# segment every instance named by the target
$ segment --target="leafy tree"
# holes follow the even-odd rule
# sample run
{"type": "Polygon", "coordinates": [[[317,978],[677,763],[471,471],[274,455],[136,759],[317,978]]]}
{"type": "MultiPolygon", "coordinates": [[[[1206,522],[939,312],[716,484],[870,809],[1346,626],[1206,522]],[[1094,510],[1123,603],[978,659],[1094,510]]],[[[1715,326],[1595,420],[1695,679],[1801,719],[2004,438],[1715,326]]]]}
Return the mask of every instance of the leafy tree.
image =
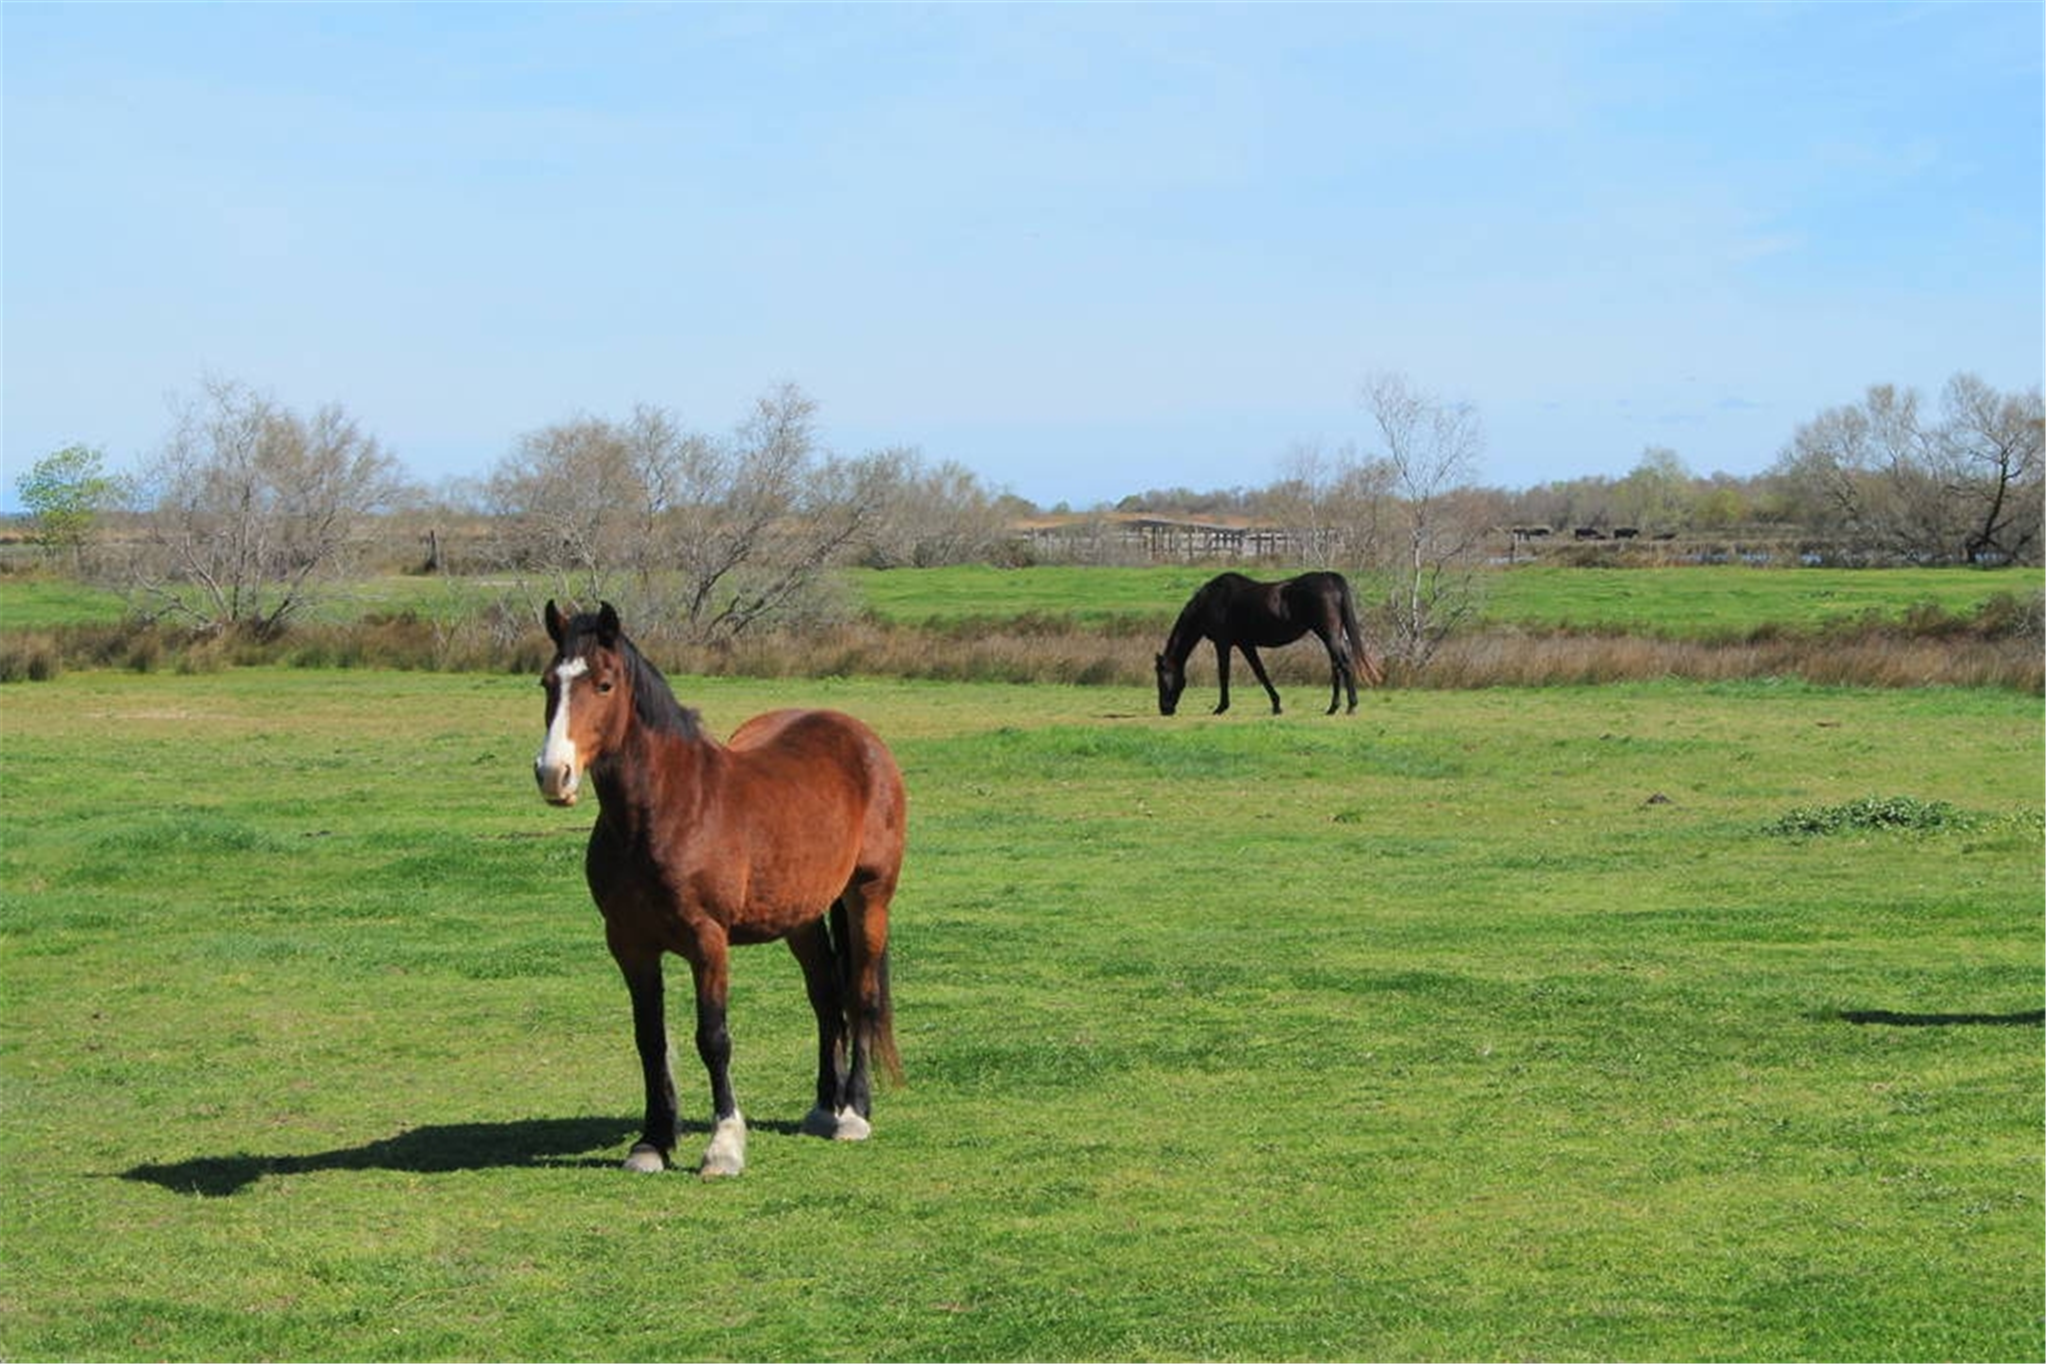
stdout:
{"type": "Polygon", "coordinates": [[[1676,451],[1664,446],[1645,447],[1638,463],[1619,484],[1616,490],[1618,503],[1629,524],[1650,533],[1673,531],[1689,522],[1694,481],[1676,451]]]}
{"type": "Polygon", "coordinates": [[[35,541],[51,551],[68,551],[76,570],[95,531],[100,514],[116,501],[120,493],[120,482],[104,473],[102,450],[75,443],[42,458],[17,480],[17,489],[35,525],[35,541]]]}

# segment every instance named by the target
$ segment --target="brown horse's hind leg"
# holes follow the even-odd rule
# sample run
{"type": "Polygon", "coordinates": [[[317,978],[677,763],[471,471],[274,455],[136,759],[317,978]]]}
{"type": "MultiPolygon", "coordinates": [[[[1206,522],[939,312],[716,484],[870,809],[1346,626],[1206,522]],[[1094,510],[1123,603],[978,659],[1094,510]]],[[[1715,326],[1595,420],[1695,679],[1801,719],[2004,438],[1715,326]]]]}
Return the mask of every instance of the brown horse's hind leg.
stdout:
{"type": "MultiPolygon", "coordinates": [[[[823,917],[791,933],[786,940],[804,973],[807,994],[818,1024],[818,1073],[815,1105],[803,1120],[802,1129],[806,1134],[832,1138],[841,1137],[841,1114],[847,1111],[847,1017],[844,1000],[848,986],[846,966],[837,953],[823,917]]],[[[842,916],[842,911],[835,906],[833,912],[842,916]]]]}
{"type": "Polygon", "coordinates": [[[851,969],[851,996],[848,1022],[852,1032],[852,1058],[846,1086],[846,1111],[864,1121],[871,1115],[871,1065],[877,1061],[898,1084],[903,1075],[892,1032],[892,1005],[889,988],[887,947],[889,906],[895,887],[893,872],[851,884],[840,901],[844,909],[844,930],[840,947],[851,969]]]}

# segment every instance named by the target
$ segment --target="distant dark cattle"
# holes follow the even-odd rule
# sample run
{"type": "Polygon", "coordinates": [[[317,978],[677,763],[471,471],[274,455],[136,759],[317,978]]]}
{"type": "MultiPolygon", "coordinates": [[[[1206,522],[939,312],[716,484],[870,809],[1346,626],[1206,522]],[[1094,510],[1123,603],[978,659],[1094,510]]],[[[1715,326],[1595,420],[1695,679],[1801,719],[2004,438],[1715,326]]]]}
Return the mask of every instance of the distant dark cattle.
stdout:
{"type": "Polygon", "coordinates": [[[1603,532],[1594,527],[1577,527],[1574,531],[1574,538],[1579,541],[1593,541],[1602,540],[1606,538],[1603,532]]]}
{"type": "Polygon", "coordinates": [[[1631,540],[1639,537],[1640,529],[1633,527],[1620,527],[1613,530],[1612,537],[1617,540],[1631,540]]]}

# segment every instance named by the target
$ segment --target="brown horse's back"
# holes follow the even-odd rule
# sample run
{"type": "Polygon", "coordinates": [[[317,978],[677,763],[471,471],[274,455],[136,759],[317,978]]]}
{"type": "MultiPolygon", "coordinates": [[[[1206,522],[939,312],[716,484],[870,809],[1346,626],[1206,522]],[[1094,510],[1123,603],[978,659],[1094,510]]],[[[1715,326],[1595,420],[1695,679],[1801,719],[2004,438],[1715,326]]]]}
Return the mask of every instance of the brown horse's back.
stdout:
{"type": "Polygon", "coordinates": [[[899,769],[878,735],[865,722],[837,711],[788,709],[765,713],[744,723],[725,745],[735,759],[735,777],[742,781],[793,779],[798,782],[830,781],[867,810],[865,851],[892,863],[899,862],[905,809],[904,787],[899,769]]]}
{"type": "Polygon", "coordinates": [[[906,801],[900,771],[877,735],[865,723],[842,713],[820,710],[781,710],[757,716],[740,727],[726,744],[722,807],[729,818],[743,810],[743,826],[724,829],[727,854],[748,868],[744,903],[722,907],[734,942],[777,937],[837,901],[850,886],[879,886],[885,898],[895,890],[906,832],[906,801]]]}

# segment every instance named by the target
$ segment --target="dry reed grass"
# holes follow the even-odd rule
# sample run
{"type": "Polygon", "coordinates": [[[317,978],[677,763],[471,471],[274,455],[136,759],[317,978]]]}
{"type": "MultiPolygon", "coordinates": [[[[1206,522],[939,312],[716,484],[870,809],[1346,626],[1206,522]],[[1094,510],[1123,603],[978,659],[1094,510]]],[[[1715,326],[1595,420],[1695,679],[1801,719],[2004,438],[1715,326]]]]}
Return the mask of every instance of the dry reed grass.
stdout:
{"type": "MultiPolygon", "coordinates": [[[[1447,640],[1424,671],[1390,665],[1390,685],[1446,689],[1597,684],[1662,679],[1716,681],[1787,677],[1819,685],[1996,687],[2046,695],[2046,662],[2034,617],[1987,614],[1969,621],[1938,615],[1803,633],[1763,627],[1742,638],[1683,640],[1631,634],[1488,628],[1447,640]]],[[[653,642],[646,647],[663,667],[679,673],[776,677],[883,676],[935,680],[1152,688],[1156,639],[1123,626],[1084,628],[1036,617],[939,630],[867,620],[749,636],[715,648],[653,642]]],[[[404,613],[340,625],[305,626],[276,641],[214,635],[186,635],[142,625],[62,627],[0,636],[0,681],[47,680],[72,667],[202,672],[252,664],[537,673],[549,650],[537,625],[515,636],[489,617],[448,625],[404,613]]],[[[1266,656],[1274,679],[1297,709],[1318,705],[1329,674],[1321,650],[1307,642],[1266,656]]],[[[1212,650],[1196,654],[1190,685],[1195,695],[1215,688],[1212,650]]],[[[1233,678],[1238,696],[1256,696],[1256,681],[1239,660],[1233,678]]]]}
{"type": "MultiPolygon", "coordinates": [[[[1418,673],[1393,664],[1390,685],[1444,689],[1598,684],[1663,679],[1710,681],[1789,677],[1817,685],[1994,687],[2046,694],[2046,662],[2037,639],[2020,635],[1945,634],[1921,637],[1888,630],[1779,635],[1749,640],[1671,640],[1629,635],[1487,630],[1454,638],[1418,673]]],[[[681,652],[670,663],[681,670],[761,676],[877,675],[939,680],[1152,687],[1155,641],[1124,634],[991,631],[970,637],[859,623],[806,637],[766,636],[717,653],[681,652]]],[[[1291,706],[1319,705],[1329,674],[1324,654],[1310,643],[1267,654],[1268,668],[1291,706]]],[[[1216,686],[1211,650],[1197,654],[1190,686],[1196,692],[1216,686]]],[[[1256,681],[1239,659],[1231,673],[1235,700],[1258,694],[1256,681]]]]}

